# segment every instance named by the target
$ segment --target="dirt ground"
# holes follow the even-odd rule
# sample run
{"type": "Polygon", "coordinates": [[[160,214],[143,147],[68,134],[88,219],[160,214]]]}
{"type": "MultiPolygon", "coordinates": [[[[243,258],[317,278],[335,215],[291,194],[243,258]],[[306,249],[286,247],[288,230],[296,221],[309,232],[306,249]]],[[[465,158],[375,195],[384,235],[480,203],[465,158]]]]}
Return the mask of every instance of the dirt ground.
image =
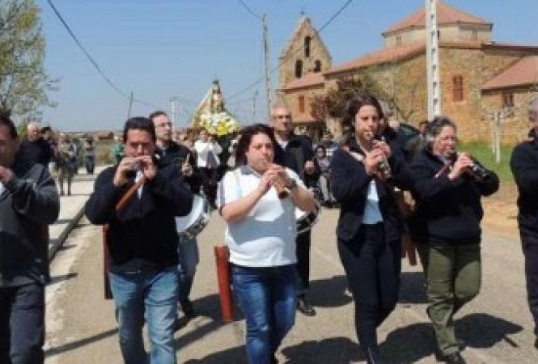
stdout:
{"type": "Polygon", "coordinates": [[[519,238],[519,235],[517,227],[517,207],[516,203],[517,197],[517,189],[514,183],[502,182],[499,191],[493,195],[482,199],[484,210],[483,229],[504,235],[519,238]]]}

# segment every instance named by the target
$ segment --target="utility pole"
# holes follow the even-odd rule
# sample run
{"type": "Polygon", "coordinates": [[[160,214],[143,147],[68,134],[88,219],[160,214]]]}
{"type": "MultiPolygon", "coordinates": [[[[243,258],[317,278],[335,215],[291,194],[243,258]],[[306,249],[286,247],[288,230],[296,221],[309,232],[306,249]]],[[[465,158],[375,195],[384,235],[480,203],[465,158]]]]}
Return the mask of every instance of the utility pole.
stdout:
{"type": "Polygon", "coordinates": [[[128,114],[128,120],[131,117],[132,107],[134,99],[134,95],[133,91],[131,91],[130,98],[129,97],[128,114]]]}
{"type": "Polygon", "coordinates": [[[256,101],[258,94],[258,90],[256,90],[253,96],[252,101],[252,122],[255,122],[256,114],[256,101]]]}
{"type": "Polygon", "coordinates": [[[426,58],[428,93],[428,120],[432,120],[436,116],[441,115],[441,96],[439,70],[439,45],[437,21],[437,9],[436,11],[437,0],[425,0],[426,30],[427,34],[426,41],[426,58]]]}
{"type": "Polygon", "coordinates": [[[177,97],[173,96],[170,97],[171,111],[171,115],[173,130],[175,130],[176,124],[176,117],[175,102],[177,99],[177,97]]]}
{"type": "Polygon", "coordinates": [[[267,19],[266,14],[263,14],[263,31],[264,53],[264,64],[265,72],[266,94],[267,120],[270,120],[271,100],[270,74],[269,65],[269,47],[268,34],[267,19]]]}

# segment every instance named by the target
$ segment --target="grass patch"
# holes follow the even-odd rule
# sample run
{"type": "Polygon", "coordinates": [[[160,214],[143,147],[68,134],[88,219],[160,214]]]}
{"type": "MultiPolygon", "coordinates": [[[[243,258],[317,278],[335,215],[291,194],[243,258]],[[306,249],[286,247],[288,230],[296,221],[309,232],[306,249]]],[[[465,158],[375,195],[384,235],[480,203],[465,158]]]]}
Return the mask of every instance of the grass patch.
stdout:
{"type": "Polygon", "coordinates": [[[495,156],[492,151],[490,143],[480,142],[466,142],[468,143],[461,142],[458,149],[469,153],[487,168],[496,172],[501,181],[513,181],[513,177],[510,168],[509,163],[513,147],[514,146],[501,145],[501,159],[498,164],[495,160],[495,156]]]}

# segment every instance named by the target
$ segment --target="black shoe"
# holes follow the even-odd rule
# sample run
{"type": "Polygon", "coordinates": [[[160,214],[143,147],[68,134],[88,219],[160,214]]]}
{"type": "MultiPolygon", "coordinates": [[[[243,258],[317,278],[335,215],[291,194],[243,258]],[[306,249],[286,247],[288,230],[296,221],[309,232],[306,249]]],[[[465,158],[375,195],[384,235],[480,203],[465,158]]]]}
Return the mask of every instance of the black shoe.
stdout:
{"type": "Polygon", "coordinates": [[[466,362],[463,358],[459,352],[455,352],[457,353],[447,354],[449,355],[444,355],[442,359],[443,361],[449,364],[466,364],[466,362]]]}
{"type": "Polygon", "coordinates": [[[305,297],[299,297],[297,303],[297,309],[302,313],[307,316],[315,316],[316,312],[312,305],[307,301],[305,297]]]}
{"type": "Polygon", "coordinates": [[[377,346],[370,346],[372,347],[367,347],[364,351],[364,353],[366,357],[366,362],[369,364],[381,364],[382,360],[377,346]]]}

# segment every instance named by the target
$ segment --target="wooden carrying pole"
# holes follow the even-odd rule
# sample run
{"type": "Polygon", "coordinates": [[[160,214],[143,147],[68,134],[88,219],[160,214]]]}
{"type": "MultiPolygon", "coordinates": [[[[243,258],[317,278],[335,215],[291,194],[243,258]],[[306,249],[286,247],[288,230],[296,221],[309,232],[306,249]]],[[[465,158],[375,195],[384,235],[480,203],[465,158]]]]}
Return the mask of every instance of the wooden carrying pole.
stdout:
{"type": "Polygon", "coordinates": [[[233,322],[233,298],[231,288],[229,258],[229,251],[227,245],[218,245],[214,247],[219,294],[222,318],[225,323],[233,322]]]}

